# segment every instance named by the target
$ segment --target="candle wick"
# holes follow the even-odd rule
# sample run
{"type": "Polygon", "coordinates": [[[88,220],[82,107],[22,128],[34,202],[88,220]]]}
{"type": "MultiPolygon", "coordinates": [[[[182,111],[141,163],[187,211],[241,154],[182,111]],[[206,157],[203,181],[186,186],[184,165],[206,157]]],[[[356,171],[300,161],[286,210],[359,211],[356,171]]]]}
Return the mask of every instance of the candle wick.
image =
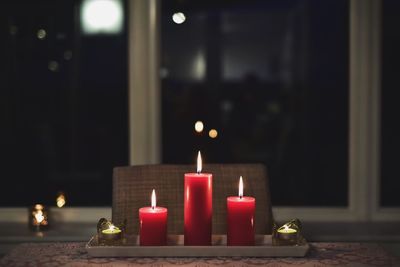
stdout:
{"type": "Polygon", "coordinates": [[[243,196],[241,195],[239,197],[241,200],[243,196]]]}
{"type": "Polygon", "coordinates": [[[197,171],[197,174],[200,174],[200,171],[197,171]]]}

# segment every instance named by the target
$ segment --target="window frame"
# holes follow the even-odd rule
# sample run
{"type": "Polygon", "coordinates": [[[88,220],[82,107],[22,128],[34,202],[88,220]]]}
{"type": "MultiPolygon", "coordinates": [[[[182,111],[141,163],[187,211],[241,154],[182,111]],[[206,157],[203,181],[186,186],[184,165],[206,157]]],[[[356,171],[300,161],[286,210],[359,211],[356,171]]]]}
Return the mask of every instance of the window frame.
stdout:
{"type": "MultiPolygon", "coordinates": [[[[284,221],[297,217],[304,221],[338,222],[393,221],[400,221],[400,207],[390,208],[380,207],[380,114],[381,70],[381,0],[349,0],[350,7],[349,40],[349,136],[348,207],[273,207],[274,218],[278,221],[284,221]]],[[[159,68],[160,64],[160,20],[161,0],[129,0],[128,9],[129,15],[128,59],[129,75],[129,149],[131,165],[161,163],[161,120],[160,105],[161,101],[159,68]]],[[[111,207],[95,207],[89,208],[75,207],[62,209],[52,208],[54,212],[62,212],[61,220],[71,222],[91,222],[101,217],[111,217],[111,207]]],[[[26,208],[0,208],[0,221],[27,222],[26,208]]]]}

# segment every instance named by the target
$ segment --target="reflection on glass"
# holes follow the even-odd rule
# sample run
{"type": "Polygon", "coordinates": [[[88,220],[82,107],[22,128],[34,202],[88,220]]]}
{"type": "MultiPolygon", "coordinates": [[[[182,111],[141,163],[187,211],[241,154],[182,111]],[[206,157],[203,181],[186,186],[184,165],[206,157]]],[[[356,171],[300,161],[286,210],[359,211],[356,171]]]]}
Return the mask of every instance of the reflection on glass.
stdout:
{"type": "MultiPolygon", "coordinates": [[[[0,10],[4,15],[4,28],[9,29],[9,33],[4,34],[3,47],[4,56],[0,62],[0,68],[5,71],[1,84],[0,99],[4,117],[0,134],[0,139],[5,141],[0,150],[2,160],[2,176],[7,178],[6,186],[0,187],[0,206],[28,206],[38,202],[46,206],[111,206],[112,167],[128,165],[127,108],[127,64],[126,31],[113,35],[82,35],[78,26],[81,4],[89,1],[19,1],[5,0],[0,3],[0,10]],[[61,188],[69,195],[57,199],[55,195],[61,188]]],[[[115,0],[111,2],[122,4],[124,1],[115,0]]]]}
{"type": "Polygon", "coordinates": [[[195,131],[199,133],[203,131],[204,127],[204,125],[202,121],[197,121],[195,124],[195,131]]]}
{"type": "Polygon", "coordinates": [[[186,18],[185,14],[184,14],[181,12],[176,12],[178,13],[174,13],[172,17],[172,20],[177,24],[183,24],[181,23],[185,22],[186,18]]]}
{"type": "Polygon", "coordinates": [[[41,40],[45,39],[47,34],[45,30],[43,29],[39,29],[37,33],[37,38],[41,40]]]}
{"type": "Polygon", "coordinates": [[[211,138],[215,138],[219,135],[218,134],[217,130],[213,129],[212,128],[209,132],[209,137],[211,138]]]}
{"type": "Polygon", "coordinates": [[[84,34],[114,34],[122,32],[123,20],[123,11],[122,4],[120,0],[83,0],[81,10],[81,23],[84,34]]]}
{"type": "Polygon", "coordinates": [[[201,149],[207,156],[209,163],[259,162],[267,164],[272,191],[272,202],[277,205],[346,206],[347,202],[348,64],[348,0],[308,1],[304,0],[282,1],[231,1],[203,4],[186,1],[164,0],[162,7],[162,66],[168,73],[162,80],[163,163],[190,163],[196,149],[201,149]],[[190,15],[190,19],[178,27],[171,22],[171,13],[179,9],[190,15]],[[206,124],[207,135],[193,135],[193,121],[200,117],[206,124]]]}

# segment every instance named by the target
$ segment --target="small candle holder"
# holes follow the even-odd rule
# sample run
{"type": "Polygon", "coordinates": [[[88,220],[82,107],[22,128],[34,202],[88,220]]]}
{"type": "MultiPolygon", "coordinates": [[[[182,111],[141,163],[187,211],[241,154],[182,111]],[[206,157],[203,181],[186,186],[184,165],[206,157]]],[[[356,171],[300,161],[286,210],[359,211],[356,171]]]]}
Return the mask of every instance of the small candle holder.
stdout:
{"type": "Polygon", "coordinates": [[[119,225],[120,226],[115,226],[112,222],[104,218],[101,218],[98,223],[97,225],[98,243],[101,245],[119,245],[124,242],[124,236],[125,224],[119,225]]]}
{"type": "Polygon", "coordinates": [[[288,246],[299,245],[303,242],[303,238],[301,232],[302,227],[301,224],[300,220],[296,219],[294,219],[284,224],[280,227],[275,223],[274,223],[273,227],[272,240],[272,244],[276,246],[288,246]]]}
{"type": "Polygon", "coordinates": [[[34,231],[40,231],[47,230],[49,227],[49,213],[45,206],[41,204],[36,204],[29,209],[28,219],[30,228],[34,231]]]}

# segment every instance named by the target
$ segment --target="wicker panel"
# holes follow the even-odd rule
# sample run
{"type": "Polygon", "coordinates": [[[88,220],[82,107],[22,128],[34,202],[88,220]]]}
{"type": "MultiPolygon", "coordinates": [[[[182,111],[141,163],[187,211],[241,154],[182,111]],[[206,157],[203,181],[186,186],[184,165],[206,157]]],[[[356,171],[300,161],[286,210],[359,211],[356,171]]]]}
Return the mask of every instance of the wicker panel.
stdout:
{"type": "MultiPolygon", "coordinates": [[[[184,173],[195,171],[195,165],[144,165],[139,166],[115,167],[113,177],[113,199],[112,220],[116,223],[120,223],[126,219],[127,221],[127,232],[133,234],[138,234],[138,210],[140,207],[149,206],[152,188],[156,189],[157,197],[157,206],[168,207],[168,232],[171,234],[183,234],[183,199],[184,173]]],[[[242,175],[244,179],[244,195],[253,196],[256,198],[256,216],[255,214],[256,233],[261,234],[270,234],[272,227],[272,214],[267,175],[265,166],[260,164],[206,164],[204,168],[203,172],[208,172],[213,174],[213,234],[226,234],[226,197],[238,194],[238,184],[239,176],[242,175]]]]}

